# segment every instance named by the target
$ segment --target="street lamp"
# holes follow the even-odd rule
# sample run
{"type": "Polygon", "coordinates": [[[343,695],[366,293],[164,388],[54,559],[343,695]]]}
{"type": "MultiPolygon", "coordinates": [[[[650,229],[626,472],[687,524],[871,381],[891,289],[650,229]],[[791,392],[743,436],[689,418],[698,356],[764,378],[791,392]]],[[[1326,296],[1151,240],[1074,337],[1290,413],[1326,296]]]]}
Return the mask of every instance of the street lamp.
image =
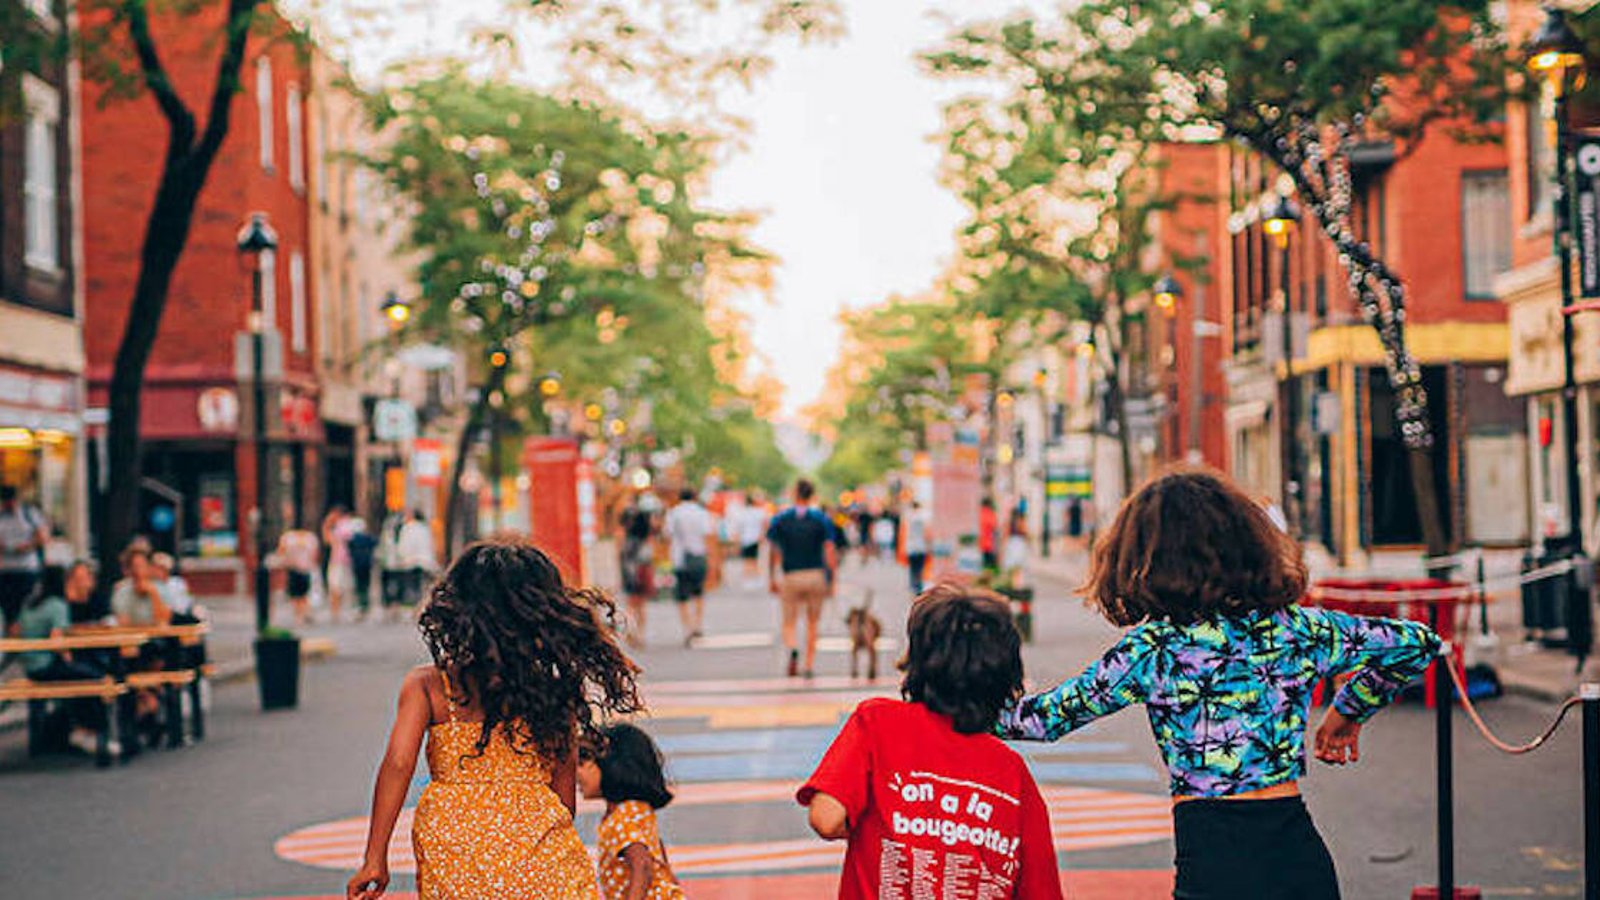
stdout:
{"type": "Polygon", "coordinates": [[[263,255],[274,251],[278,245],[277,236],[268,223],[265,213],[253,213],[236,238],[241,259],[249,261],[252,271],[252,295],[249,328],[251,334],[253,425],[255,469],[255,508],[252,522],[255,553],[255,576],[254,581],[257,631],[265,631],[270,623],[270,583],[266,560],[271,548],[267,540],[268,466],[269,453],[264,378],[264,334],[272,324],[265,321],[263,305],[263,255]]]}
{"type": "Polygon", "coordinates": [[[410,303],[399,296],[397,292],[389,291],[380,307],[380,311],[389,323],[392,329],[397,330],[411,320],[412,308],[410,303]]]}
{"type": "Polygon", "coordinates": [[[1170,316],[1174,314],[1176,305],[1183,295],[1182,285],[1170,274],[1166,274],[1153,285],[1155,305],[1165,313],[1170,316]]]}
{"type": "Polygon", "coordinates": [[[1545,20],[1526,46],[1528,69],[1537,76],[1546,77],[1553,93],[1553,111],[1555,130],[1555,171],[1553,175],[1554,249],[1559,261],[1562,317],[1564,447],[1568,462],[1567,495],[1568,528],[1565,548],[1567,555],[1576,558],[1582,554],[1582,504],[1579,480],[1577,421],[1578,401],[1574,354],[1573,290],[1571,278],[1572,231],[1570,218],[1569,163],[1570,124],[1568,114],[1568,102],[1573,79],[1568,76],[1574,72],[1582,74],[1585,62],[1582,42],[1570,28],[1562,11],[1554,7],[1545,7],[1545,20]]]}
{"type": "Polygon", "coordinates": [[[1290,278],[1290,238],[1300,220],[1299,208],[1287,197],[1280,194],[1262,222],[1263,231],[1273,239],[1280,252],[1281,348],[1284,371],[1280,395],[1281,490],[1284,515],[1292,534],[1298,534],[1301,525],[1300,516],[1297,443],[1295,433],[1297,397],[1293,369],[1293,321],[1290,278]]]}
{"type": "Polygon", "coordinates": [[[496,531],[501,530],[503,519],[503,495],[502,480],[504,473],[502,442],[502,420],[505,395],[503,388],[506,368],[510,363],[509,351],[502,345],[494,345],[489,353],[488,362],[492,370],[490,383],[493,387],[488,397],[491,502],[493,507],[492,523],[496,531]]]}

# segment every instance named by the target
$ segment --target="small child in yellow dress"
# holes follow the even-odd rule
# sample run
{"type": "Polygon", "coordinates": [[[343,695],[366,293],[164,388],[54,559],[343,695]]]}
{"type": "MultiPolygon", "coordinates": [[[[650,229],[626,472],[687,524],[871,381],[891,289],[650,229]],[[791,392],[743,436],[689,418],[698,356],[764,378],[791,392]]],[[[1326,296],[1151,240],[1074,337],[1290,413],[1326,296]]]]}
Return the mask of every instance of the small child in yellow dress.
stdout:
{"type": "Polygon", "coordinates": [[[578,746],[599,740],[598,719],[641,711],[635,667],[615,642],[613,603],[601,592],[567,587],[554,563],[534,545],[514,540],[490,540],[467,548],[435,587],[419,618],[421,633],[434,662],[409,672],[401,687],[396,721],[377,777],[364,864],[346,887],[349,900],[379,898],[389,886],[388,847],[426,735],[430,781],[417,804],[412,832],[419,898],[432,900],[600,900],[594,867],[573,826],[578,746]]]}
{"type": "Polygon", "coordinates": [[[625,723],[601,730],[601,741],[581,750],[577,779],[585,798],[606,800],[606,811],[598,832],[600,881],[606,900],[682,900],[685,896],[671,868],[657,825],[655,811],[666,806],[673,797],[666,785],[661,754],[645,731],[625,723]]]}

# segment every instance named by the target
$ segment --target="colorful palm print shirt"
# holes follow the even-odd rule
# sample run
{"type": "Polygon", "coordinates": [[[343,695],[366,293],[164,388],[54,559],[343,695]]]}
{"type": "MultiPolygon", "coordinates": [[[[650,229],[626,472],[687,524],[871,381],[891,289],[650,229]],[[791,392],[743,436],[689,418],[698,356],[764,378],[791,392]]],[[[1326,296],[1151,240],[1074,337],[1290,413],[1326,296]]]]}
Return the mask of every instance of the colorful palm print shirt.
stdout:
{"type": "Polygon", "coordinates": [[[1028,696],[1004,712],[994,731],[1006,739],[1051,741],[1130,704],[1143,703],[1169,772],[1172,795],[1211,797],[1247,792],[1299,779],[1305,770],[1304,741],[1313,689],[1323,679],[1346,673],[1352,675],[1334,697],[1333,706],[1354,721],[1364,721],[1424,671],[1439,649],[1439,639],[1420,623],[1297,606],[1235,619],[1226,617],[1185,626],[1160,621],[1138,624],[1082,674],[1047,692],[1028,696]]]}

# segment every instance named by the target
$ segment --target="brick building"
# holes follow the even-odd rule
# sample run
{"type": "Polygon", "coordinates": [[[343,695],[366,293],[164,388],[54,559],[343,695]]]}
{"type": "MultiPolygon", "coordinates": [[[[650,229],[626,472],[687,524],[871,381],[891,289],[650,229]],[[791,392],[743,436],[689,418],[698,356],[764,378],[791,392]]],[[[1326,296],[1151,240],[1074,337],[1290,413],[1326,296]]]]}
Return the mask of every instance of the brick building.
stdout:
{"type": "Polygon", "coordinates": [[[19,488],[25,501],[46,513],[58,542],[53,554],[63,556],[84,550],[87,530],[84,472],[81,294],[77,166],[78,66],[55,50],[57,38],[69,24],[66,5],[44,0],[0,0],[0,147],[0,483],[19,488]]]}
{"type": "MultiPolygon", "coordinates": [[[[146,374],[142,426],[145,443],[141,528],[159,545],[200,559],[190,571],[241,574],[257,471],[249,431],[248,354],[239,353],[251,303],[251,270],[236,248],[236,235],[251,213],[264,212],[279,237],[279,248],[260,257],[268,341],[268,435],[272,449],[268,472],[276,501],[267,512],[270,530],[295,521],[314,524],[322,509],[324,437],[317,372],[316,268],[310,264],[306,97],[312,81],[308,53],[275,17],[250,39],[232,112],[231,128],[199,200],[187,248],[175,271],[162,324],[146,374]]],[[[151,97],[103,103],[99,86],[86,88],[83,124],[85,335],[91,400],[102,405],[139,269],[141,233],[160,170],[167,130],[151,97]]],[[[155,20],[154,37],[178,91],[193,109],[204,110],[212,87],[225,4],[203,4],[193,15],[155,20]]]]}

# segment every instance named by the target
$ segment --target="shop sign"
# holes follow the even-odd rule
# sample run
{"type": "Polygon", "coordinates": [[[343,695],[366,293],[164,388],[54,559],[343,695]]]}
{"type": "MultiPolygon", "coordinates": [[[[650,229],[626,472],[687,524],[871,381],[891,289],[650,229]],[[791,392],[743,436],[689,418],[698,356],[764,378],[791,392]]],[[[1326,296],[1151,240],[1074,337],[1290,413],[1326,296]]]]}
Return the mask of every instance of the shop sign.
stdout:
{"type": "Polygon", "coordinates": [[[282,423],[291,435],[305,436],[314,434],[319,417],[318,407],[315,401],[306,396],[288,391],[282,391],[279,398],[279,413],[282,423]]]}
{"type": "Polygon", "coordinates": [[[197,414],[202,429],[209,432],[236,432],[239,424],[240,405],[237,392],[229,388],[214,387],[204,390],[199,394],[197,402],[197,414]]]}
{"type": "Polygon", "coordinates": [[[405,442],[415,438],[417,431],[417,418],[414,410],[406,401],[395,399],[382,399],[375,403],[373,417],[373,435],[375,440],[382,442],[405,442]]]}
{"type": "Polygon", "coordinates": [[[411,458],[411,473],[418,486],[432,488],[439,486],[442,480],[443,464],[443,447],[439,441],[420,439],[414,442],[411,458]]]}
{"type": "Polygon", "coordinates": [[[0,424],[10,427],[56,430],[75,435],[81,431],[81,417],[77,410],[78,391],[72,377],[0,367],[0,424]]]}
{"type": "Polygon", "coordinates": [[[1579,252],[1579,283],[1581,295],[1586,298],[1600,297],[1600,182],[1600,141],[1583,141],[1578,145],[1575,156],[1577,173],[1575,198],[1576,218],[1576,235],[1579,252]]]}

